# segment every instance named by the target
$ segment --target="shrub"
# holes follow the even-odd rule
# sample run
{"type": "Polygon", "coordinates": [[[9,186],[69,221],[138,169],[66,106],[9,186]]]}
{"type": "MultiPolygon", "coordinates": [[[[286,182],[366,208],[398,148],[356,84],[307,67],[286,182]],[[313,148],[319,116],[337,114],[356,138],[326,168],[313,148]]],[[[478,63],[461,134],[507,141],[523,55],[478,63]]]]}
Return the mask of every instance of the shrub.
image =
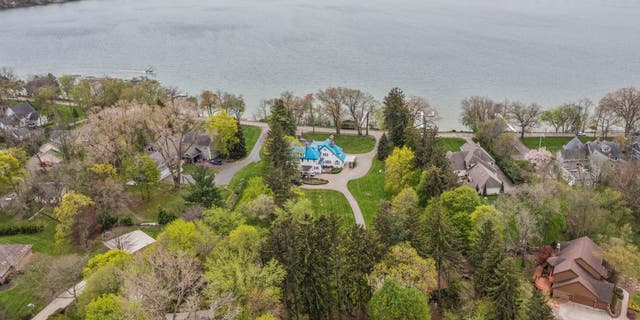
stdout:
{"type": "Polygon", "coordinates": [[[175,214],[171,213],[169,213],[165,210],[164,209],[160,209],[158,212],[158,223],[162,225],[168,224],[169,223],[173,221],[177,218],[175,214]]]}
{"type": "Polygon", "coordinates": [[[314,178],[310,178],[312,179],[304,179],[303,182],[304,184],[311,185],[321,185],[328,184],[329,181],[324,179],[314,178]]]}
{"type": "Polygon", "coordinates": [[[119,218],[119,224],[125,226],[132,226],[133,224],[132,218],[129,216],[124,216],[119,218]]]}
{"type": "Polygon", "coordinates": [[[4,225],[0,226],[0,236],[5,236],[21,234],[32,234],[41,232],[45,229],[44,225],[36,223],[22,223],[18,224],[14,224],[4,225]]]}

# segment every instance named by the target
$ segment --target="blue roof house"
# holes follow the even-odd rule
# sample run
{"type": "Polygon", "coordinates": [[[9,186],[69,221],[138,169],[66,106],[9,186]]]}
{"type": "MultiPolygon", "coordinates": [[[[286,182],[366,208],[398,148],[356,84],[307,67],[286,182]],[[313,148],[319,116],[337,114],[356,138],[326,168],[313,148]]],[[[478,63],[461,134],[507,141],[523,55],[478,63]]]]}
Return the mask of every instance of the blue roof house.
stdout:
{"type": "Polygon", "coordinates": [[[333,140],[333,135],[331,137],[323,141],[315,141],[301,140],[303,146],[297,146],[293,148],[292,153],[299,158],[299,168],[302,175],[314,176],[320,174],[324,167],[343,168],[347,157],[342,148],[336,145],[333,140]]]}

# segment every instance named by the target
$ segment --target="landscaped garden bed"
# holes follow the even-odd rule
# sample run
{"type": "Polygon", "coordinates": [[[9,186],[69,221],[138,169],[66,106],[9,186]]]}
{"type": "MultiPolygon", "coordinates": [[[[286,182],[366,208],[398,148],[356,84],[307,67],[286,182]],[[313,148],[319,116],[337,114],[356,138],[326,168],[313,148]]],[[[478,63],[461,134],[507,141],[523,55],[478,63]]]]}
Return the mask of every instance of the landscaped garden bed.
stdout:
{"type": "Polygon", "coordinates": [[[308,179],[303,179],[302,182],[303,184],[312,185],[323,185],[328,183],[329,181],[324,179],[316,178],[312,178],[308,179]]]}

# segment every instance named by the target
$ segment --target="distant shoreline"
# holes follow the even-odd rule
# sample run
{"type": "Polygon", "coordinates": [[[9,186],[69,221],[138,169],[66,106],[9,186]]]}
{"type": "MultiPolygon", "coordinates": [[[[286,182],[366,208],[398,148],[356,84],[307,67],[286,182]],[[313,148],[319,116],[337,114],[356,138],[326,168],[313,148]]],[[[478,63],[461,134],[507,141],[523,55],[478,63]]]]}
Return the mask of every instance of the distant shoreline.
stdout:
{"type": "Polygon", "coordinates": [[[37,6],[52,4],[57,4],[75,1],[80,1],[78,0],[0,0],[0,10],[18,8],[37,6]]]}

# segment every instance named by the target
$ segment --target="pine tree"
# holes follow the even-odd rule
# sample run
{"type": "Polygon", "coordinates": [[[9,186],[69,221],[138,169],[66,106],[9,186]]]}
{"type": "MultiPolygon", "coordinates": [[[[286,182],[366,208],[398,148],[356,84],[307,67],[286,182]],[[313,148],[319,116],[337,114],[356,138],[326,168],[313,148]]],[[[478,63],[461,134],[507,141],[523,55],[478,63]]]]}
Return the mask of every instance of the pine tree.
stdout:
{"type": "Polygon", "coordinates": [[[383,133],[378,143],[377,156],[379,160],[384,161],[389,155],[393,149],[393,145],[391,145],[391,143],[388,139],[386,133],[383,133]]]}
{"type": "Polygon", "coordinates": [[[195,203],[200,205],[205,208],[209,208],[215,206],[220,206],[222,201],[218,188],[215,185],[215,174],[211,173],[205,166],[196,166],[194,171],[191,176],[195,182],[189,186],[189,193],[183,198],[189,203],[195,203]]]}
{"type": "Polygon", "coordinates": [[[483,296],[487,294],[487,290],[491,285],[491,280],[495,275],[498,265],[504,258],[504,247],[497,235],[492,221],[489,220],[483,223],[474,242],[473,249],[470,253],[469,260],[474,270],[474,285],[477,293],[483,296]]]}
{"type": "Polygon", "coordinates": [[[296,174],[295,162],[291,154],[290,145],[286,138],[280,122],[278,121],[272,121],[270,125],[270,129],[267,135],[266,150],[266,160],[268,163],[268,173],[264,178],[265,182],[274,193],[274,200],[277,205],[282,206],[291,196],[291,180],[296,174]]]}
{"type": "Polygon", "coordinates": [[[286,107],[281,99],[276,99],[271,109],[271,114],[269,120],[270,127],[274,125],[274,123],[278,123],[281,127],[284,133],[284,135],[295,136],[296,132],[296,127],[294,118],[290,110],[286,107]]]}
{"type": "Polygon", "coordinates": [[[434,201],[427,210],[428,215],[426,222],[427,246],[428,254],[436,261],[436,269],[438,273],[438,286],[437,297],[440,301],[441,285],[442,281],[446,279],[446,273],[454,267],[459,259],[459,252],[458,245],[456,241],[455,231],[451,224],[450,218],[442,212],[438,201],[434,201]]]}
{"type": "Polygon", "coordinates": [[[439,138],[437,135],[438,131],[438,127],[424,127],[421,132],[419,141],[418,141],[414,152],[415,156],[416,166],[419,168],[428,168],[431,166],[435,166],[441,168],[449,168],[449,162],[446,158],[446,151],[439,138]]]}
{"type": "Polygon", "coordinates": [[[394,147],[401,147],[405,145],[405,131],[407,127],[411,125],[410,120],[411,119],[408,108],[405,106],[404,94],[400,88],[393,88],[384,99],[384,111],[383,109],[386,132],[389,132],[389,139],[394,147]]]}
{"type": "Polygon", "coordinates": [[[441,194],[445,191],[455,188],[458,183],[458,177],[452,172],[432,165],[432,166],[422,172],[420,181],[416,189],[418,194],[421,206],[425,206],[429,200],[441,194]]]}
{"type": "Polygon", "coordinates": [[[551,320],[555,319],[550,306],[549,306],[545,297],[543,293],[539,290],[534,287],[533,292],[531,299],[527,303],[527,309],[528,320],[551,320]]]}
{"type": "Polygon", "coordinates": [[[520,294],[519,290],[520,285],[517,272],[511,260],[504,258],[497,266],[493,275],[490,280],[490,285],[487,291],[489,299],[493,302],[494,310],[493,318],[497,320],[504,319],[515,319],[520,305],[520,294]]]}
{"type": "Polygon", "coordinates": [[[237,123],[237,130],[236,137],[238,141],[237,143],[236,143],[232,146],[231,147],[229,151],[229,157],[232,159],[240,159],[244,158],[247,154],[246,144],[246,140],[245,140],[242,128],[240,125],[239,120],[237,123]]]}

